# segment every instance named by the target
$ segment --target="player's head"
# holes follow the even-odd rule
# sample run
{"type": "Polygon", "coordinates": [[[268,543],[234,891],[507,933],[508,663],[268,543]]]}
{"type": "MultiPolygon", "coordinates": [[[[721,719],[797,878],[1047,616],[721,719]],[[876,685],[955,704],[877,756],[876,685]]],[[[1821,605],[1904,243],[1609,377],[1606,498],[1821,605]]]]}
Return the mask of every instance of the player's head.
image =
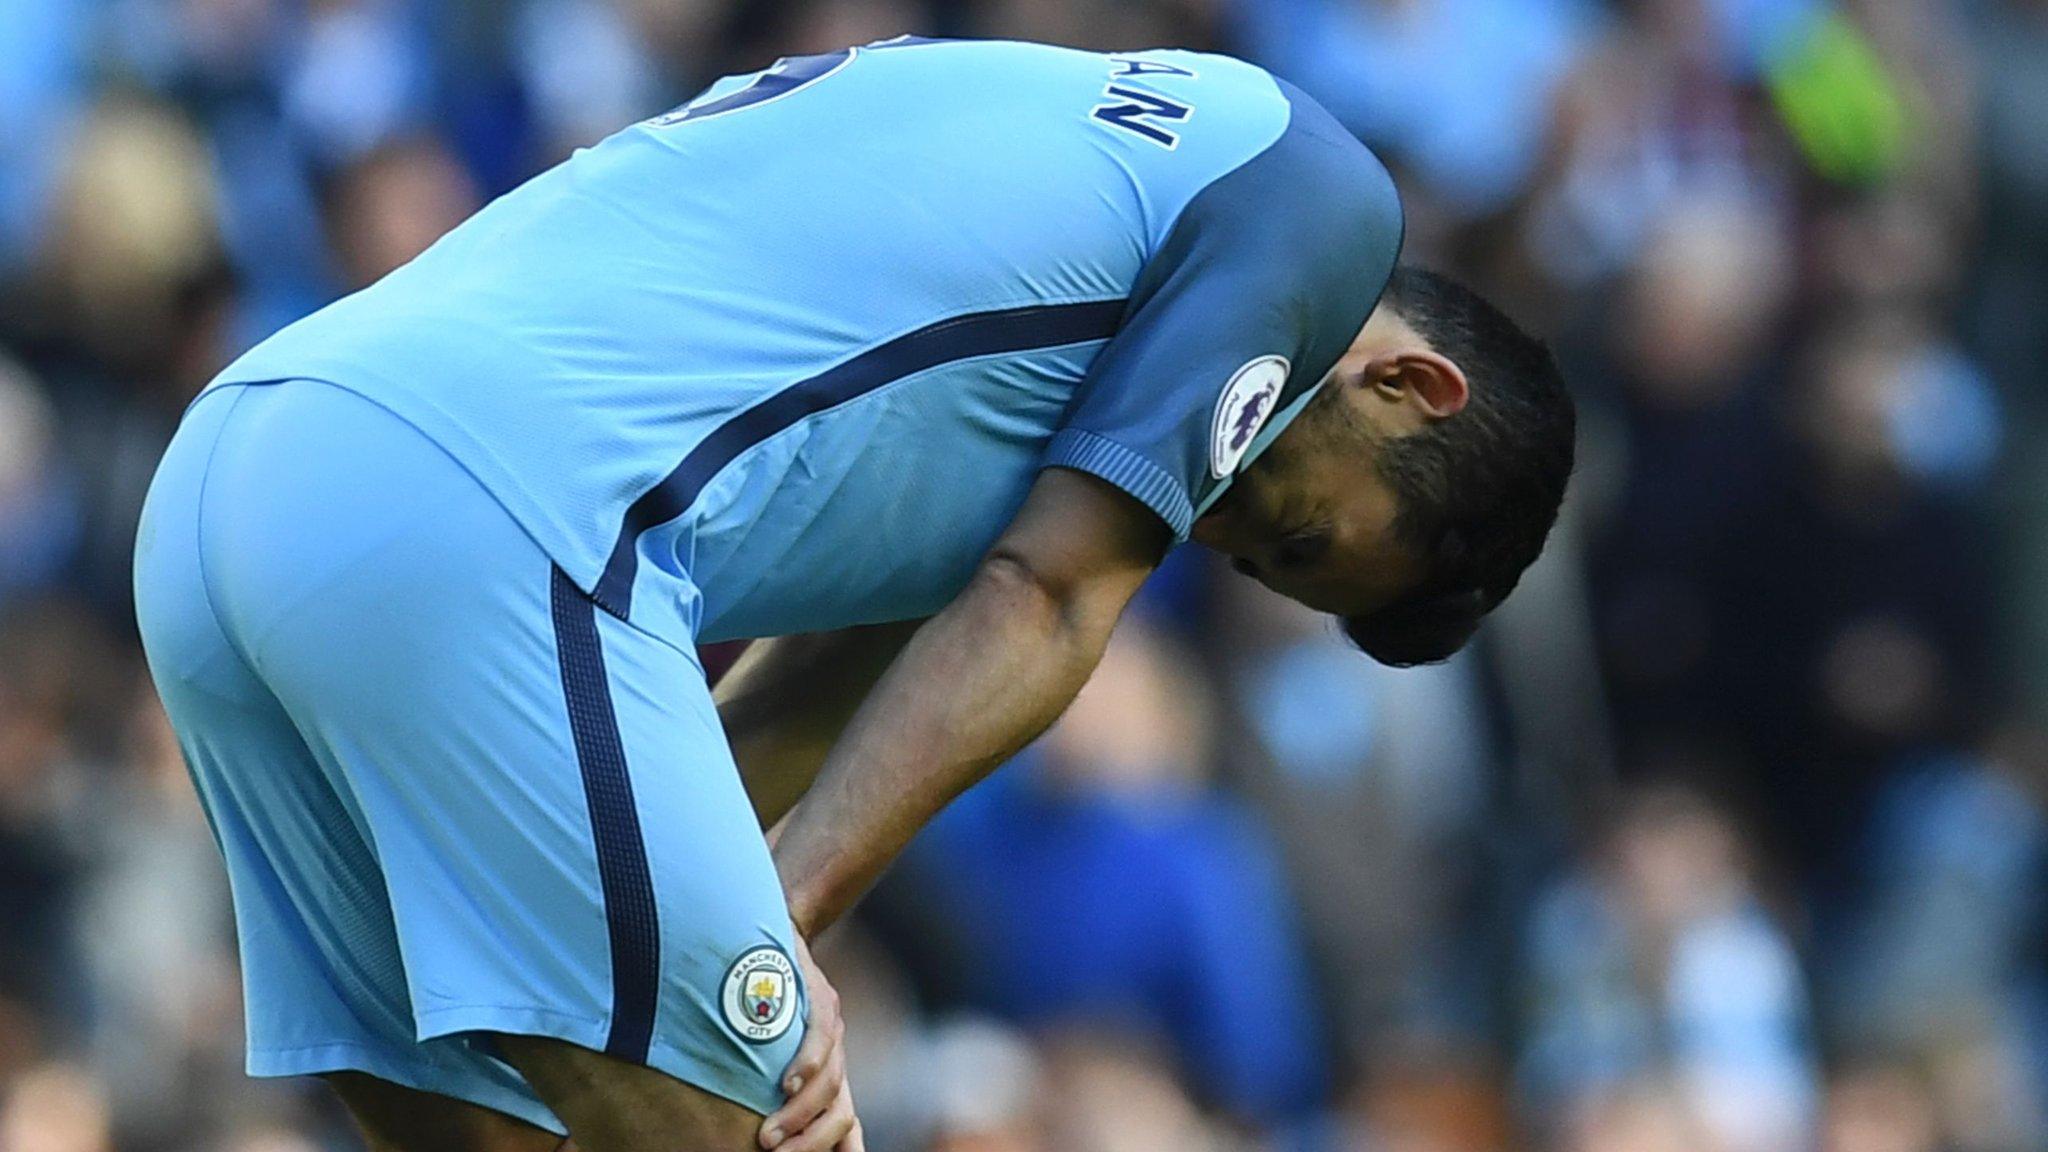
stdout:
{"type": "Polygon", "coordinates": [[[1575,411],[1549,348],[1472,291],[1430,272],[1404,267],[1396,272],[1383,299],[1316,398],[1196,526],[1195,538],[1232,556],[1233,566],[1306,605],[1339,615],[1351,639],[1378,661],[1402,666],[1442,660],[1461,648],[1539,554],[1561,503],[1573,462],[1575,411]]]}

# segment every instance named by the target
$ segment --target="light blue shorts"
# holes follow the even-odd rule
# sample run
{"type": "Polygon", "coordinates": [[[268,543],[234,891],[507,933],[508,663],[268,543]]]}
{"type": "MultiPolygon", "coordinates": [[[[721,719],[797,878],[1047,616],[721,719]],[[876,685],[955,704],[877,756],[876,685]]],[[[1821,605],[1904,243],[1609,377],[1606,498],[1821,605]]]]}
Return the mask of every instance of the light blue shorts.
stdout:
{"type": "Polygon", "coordinates": [[[194,402],[150,490],[137,549],[135,596],[150,667],[229,869],[246,993],[250,1074],[275,1077],[350,1069],[493,1108],[560,1132],[562,1126],[490,1042],[489,1032],[549,1036],[650,1066],[762,1113],[780,1106],[779,1078],[800,1041],[805,1008],[785,902],[688,637],[658,635],[599,611],[473,479],[423,434],[371,402],[331,384],[300,380],[218,388],[194,402]]]}

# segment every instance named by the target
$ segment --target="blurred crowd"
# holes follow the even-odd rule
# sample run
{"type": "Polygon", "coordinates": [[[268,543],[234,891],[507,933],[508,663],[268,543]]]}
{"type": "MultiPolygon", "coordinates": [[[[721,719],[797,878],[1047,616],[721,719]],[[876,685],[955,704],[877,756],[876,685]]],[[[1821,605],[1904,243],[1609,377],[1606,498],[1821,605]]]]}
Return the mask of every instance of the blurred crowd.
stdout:
{"type": "Polygon", "coordinates": [[[1396,674],[1349,652],[1331,627],[1184,550],[1161,571],[1084,697],[1051,736],[943,816],[823,954],[850,1012],[852,1070],[874,1148],[915,1152],[2031,1152],[2048,1146],[2048,929],[2040,896],[2048,821],[2048,1],[2012,0],[5,0],[0,3],[0,1152],[341,1152],[355,1137],[316,1085],[246,1080],[226,884],[134,643],[127,561],[142,491],[186,400],[239,349],[402,262],[488,198],[608,131],[681,102],[718,74],[909,31],[1117,47],[1177,45],[1237,52],[1305,86],[1391,163],[1410,206],[1408,258],[1468,277],[1554,339],[1582,402],[1581,472],[1551,553],[1470,651],[1444,666],[1396,674]]]}

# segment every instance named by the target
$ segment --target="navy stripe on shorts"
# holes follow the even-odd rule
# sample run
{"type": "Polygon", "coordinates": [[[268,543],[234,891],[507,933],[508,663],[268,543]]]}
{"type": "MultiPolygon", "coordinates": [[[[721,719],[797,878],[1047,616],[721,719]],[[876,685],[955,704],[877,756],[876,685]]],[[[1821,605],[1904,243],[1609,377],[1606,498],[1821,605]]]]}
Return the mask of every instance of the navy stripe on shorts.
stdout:
{"type": "Polygon", "coordinates": [[[613,1009],[606,1054],[644,1064],[652,1037],[659,987],[659,929],[650,870],[597,629],[596,606],[557,566],[552,569],[551,604],[563,688],[589,810],[608,927],[613,987],[613,1009]]]}

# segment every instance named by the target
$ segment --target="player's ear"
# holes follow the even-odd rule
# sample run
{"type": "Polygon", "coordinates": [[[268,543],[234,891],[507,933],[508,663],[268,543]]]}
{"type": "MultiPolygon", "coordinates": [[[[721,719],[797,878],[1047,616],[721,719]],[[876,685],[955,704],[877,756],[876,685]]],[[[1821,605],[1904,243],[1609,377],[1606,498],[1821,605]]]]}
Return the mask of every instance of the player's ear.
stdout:
{"type": "Polygon", "coordinates": [[[1464,408],[1470,397],[1469,382],[1463,370],[1452,360],[1431,348],[1423,347],[1392,353],[1381,358],[1373,365],[1369,378],[1385,399],[1412,402],[1429,418],[1439,419],[1453,415],[1464,408]]]}

